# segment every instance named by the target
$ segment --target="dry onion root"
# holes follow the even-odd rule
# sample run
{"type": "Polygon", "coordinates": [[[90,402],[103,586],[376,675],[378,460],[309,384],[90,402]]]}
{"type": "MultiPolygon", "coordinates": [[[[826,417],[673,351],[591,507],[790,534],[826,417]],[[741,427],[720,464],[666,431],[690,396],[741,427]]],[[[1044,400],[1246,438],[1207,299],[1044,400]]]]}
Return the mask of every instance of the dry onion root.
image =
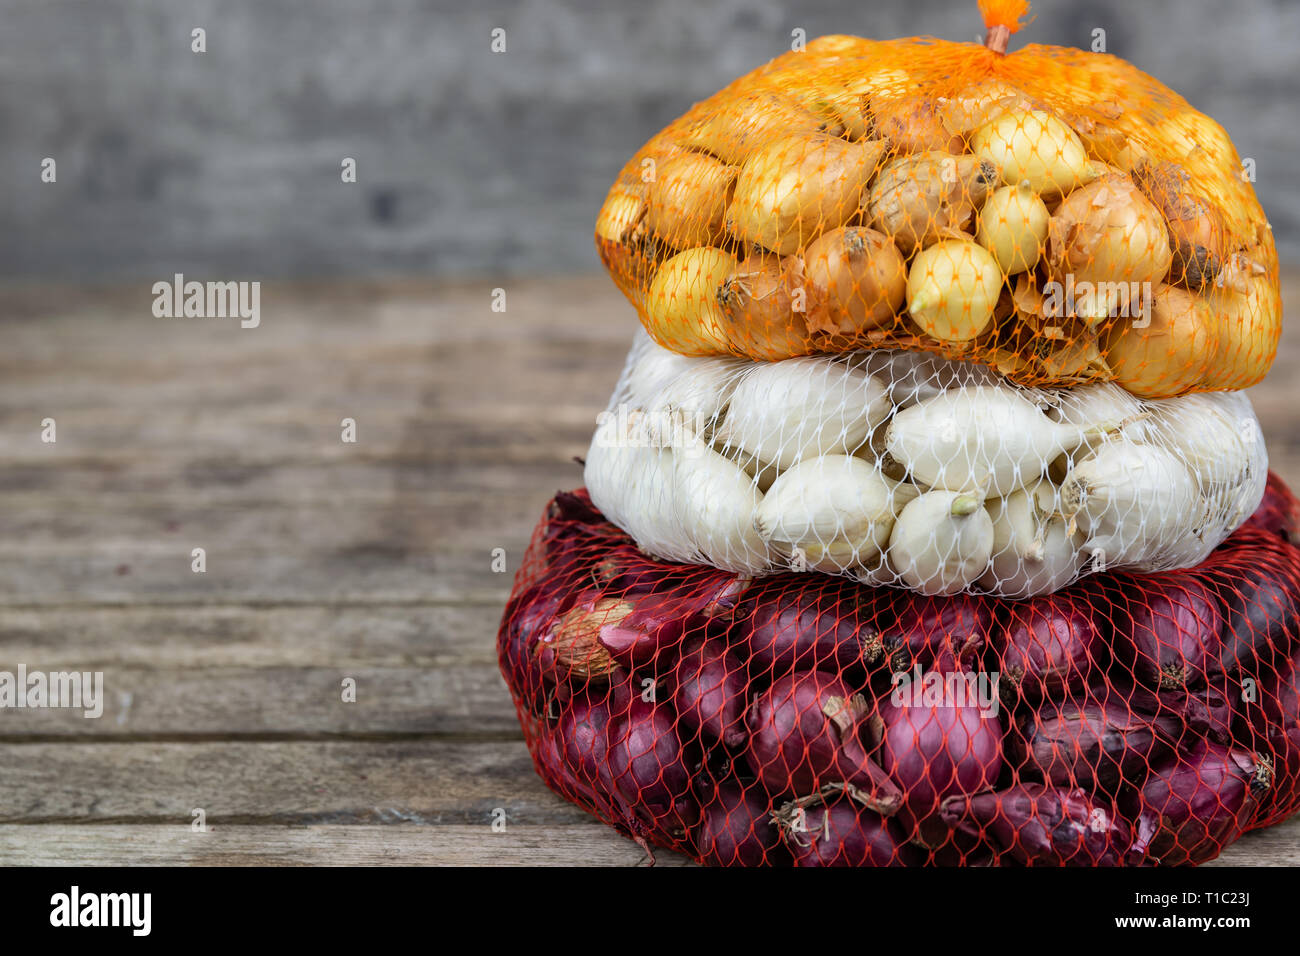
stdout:
{"type": "Polygon", "coordinates": [[[888,238],[875,230],[861,227],[842,227],[824,233],[807,247],[803,255],[803,268],[809,295],[807,325],[809,331],[852,336],[891,323],[904,300],[907,278],[906,266],[901,254],[888,238]]]}
{"type": "Polygon", "coordinates": [[[991,163],[973,156],[933,151],[895,159],[883,167],[863,201],[872,226],[894,239],[905,256],[942,238],[953,238],[960,234],[997,181],[997,171],[991,163]]]}
{"type": "Polygon", "coordinates": [[[885,144],[877,141],[854,143],[819,133],[781,138],[757,148],[741,166],[727,220],[728,229],[735,238],[786,256],[795,252],[819,233],[845,224],[857,213],[862,191],[874,172],[885,144]]]}
{"type": "Polygon", "coordinates": [[[652,182],[647,185],[644,220],[646,227],[670,246],[680,249],[719,243],[725,236],[725,215],[736,177],[736,170],[703,153],[684,153],[659,164],[652,182]]]}

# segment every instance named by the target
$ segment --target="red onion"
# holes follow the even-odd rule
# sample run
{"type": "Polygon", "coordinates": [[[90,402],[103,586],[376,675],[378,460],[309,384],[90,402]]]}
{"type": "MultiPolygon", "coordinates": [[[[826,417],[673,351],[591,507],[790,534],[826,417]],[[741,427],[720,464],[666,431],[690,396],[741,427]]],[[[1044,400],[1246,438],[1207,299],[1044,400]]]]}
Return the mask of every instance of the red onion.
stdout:
{"type": "Polygon", "coordinates": [[[1170,712],[1158,717],[1142,715],[1124,698],[1111,695],[1102,700],[1091,699],[1043,702],[1038,711],[1025,715],[1007,739],[1008,756],[1022,777],[1027,771],[1050,785],[1064,789],[1081,788],[1090,792],[1098,789],[1114,797],[1122,781],[1142,782],[1153,760],[1172,753],[1182,732],[1181,722],[1170,712]]]}
{"type": "Polygon", "coordinates": [[[771,819],[770,806],[766,797],[760,797],[756,787],[743,789],[735,784],[722,784],[716,789],[713,799],[704,804],[695,834],[695,845],[701,862],[710,866],[756,866],[789,865],[789,854],[782,842],[780,832],[771,819]]]}
{"type": "Polygon", "coordinates": [[[775,815],[780,822],[782,837],[793,855],[796,867],[828,867],[899,866],[914,865],[920,861],[920,854],[907,843],[906,836],[896,824],[860,804],[846,792],[827,798],[819,798],[806,807],[800,800],[786,805],[775,815]]]}
{"type": "Polygon", "coordinates": [[[539,659],[535,653],[539,636],[549,631],[555,620],[571,599],[561,590],[557,590],[543,581],[524,591],[508,604],[503,618],[500,642],[500,667],[515,699],[523,703],[534,718],[547,717],[552,689],[539,659]]]}
{"type": "Polygon", "coordinates": [[[773,679],[796,670],[823,670],[840,672],[865,668],[879,653],[879,638],[875,624],[878,606],[891,599],[889,592],[868,590],[853,582],[831,580],[810,582],[808,575],[783,575],[766,582],[743,602],[735,615],[737,635],[749,659],[751,672],[757,678],[773,679]]]}
{"type": "Polygon", "coordinates": [[[709,629],[710,622],[715,615],[725,616],[749,582],[748,578],[716,572],[695,575],[693,581],[670,590],[632,597],[629,613],[601,628],[598,639],[613,659],[630,668],[643,668],[654,664],[663,653],[677,648],[688,638],[702,638],[709,629]]]}
{"type": "Polygon", "coordinates": [[[1085,686],[1095,667],[1105,659],[1106,652],[1096,613],[1093,608],[1096,598],[1085,592],[1064,591],[1052,595],[1009,604],[1006,608],[1006,625],[996,636],[992,650],[998,673],[999,691],[1004,701],[1011,705],[1021,696],[1031,703],[1047,696],[1077,691],[1085,686]]]}
{"type": "Polygon", "coordinates": [[[1116,617],[1116,635],[1128,635],[1135,673],[1145,684],[1165,690],[1179,689],[1206,680],[1209,674],[1219,669],[1222,652],[1223,617],[1214,595],[1190,574],[1172,573],[1156,575],[1115,574],[1120,594],[1113,598],[1112,606],[1116,617]]]}
{"type": "Polygon", "coordinates": [[[1276,537],[1256,530],[1239,531],[1198,569],[1204,581],[1222,602],[1224,618],[1220,667],[1225,673],[1258,674],[1260,670],[1289,655],[1300,627],[1300,552],[1276,537]]]}
{"type": "Polygon", "coordinates": [[[745,760],[769,794],[810,794],[827,783],[850,782],[865,790],[877,811],[890,814],[897,806],[900,794],[889,779],[867,756],[859,737],[868,707],[863,697],[855,695],[839,677],[818,671],[806,671],[782,677],[752,700],[746,719],[750,737],[745,760]]]}
{"type": "Polygon", "coordinates": [[[1270,669],[1251,687],[1250,700],[1244,692],[1236,697],[1243,724],[1240,736],[1243,745],[1249,742],[1250,748],[1264,753],[1270,758],[1274,774],[1273,786],[1267,794],[1262,795],[1261,806],[1256,815],[1256,825],[1283,817],[1300,808],[1300,661],[1292,659],[1282,663],[1277,669],[1270,669]]]}
{"type": "Polygon", "coordinates": [[[1261,503],[1254,513],[1241,527],[1258,529],[1266,533],[1278,535],[1293,545],[1300,545],[1300,502],[1277,474],[1269,471],[1261,503]]]}
{"type": "Polygon", "coordinates": [[[959,663],[980,652],[988,639],[992,625],[992,611],[986,599],[978,595],[964,594],[937,596],[928,596],[908,592],[900,594],[895,620],[880,636],[892,672],[910,671],[916,664],[928,669],[946,650],[951,650],[959,663]]]}
{"type": "Polygon", "coordinates": [[[625,712],[613,717],[606,726],[607,772],[617,793],[625,800],[629,814],[642,824],[641,832],[658,837],[666,842],[676,842],[697,820],[698,808],[691,790],[693,761],[678,737],[671,708],[662,703],[649,703],[634,696],[625,712]]]}
{"type": "Polygon", "coordinates": [[[579,685],[588,681],[603,682],[619,665],[597,639],[604,626],[614,626],[633,611],[629,603],[613,598],[600,597],[596,591],[578,594],[577,603],[566,611],[539,635],[533,651],[544,674],[557,683],[568,680],[579,685]]]}
{"type": "Polygon", "coordinates": [[[721,640],[695,640],[686,646],[668,678],[674,708],[684,729],[682,736],[689,739],[684,730],[700,734],[703,745],[719,741],[726,747],[735,749],[744,744],[746,737],[744,718],[748,681],[745,666],[732,655],[721,640]]]}
{"type": "MultiPolygon", "coordinates": [[[[936,705],[914,700],[899,688],[880,704],[881,764],[904,793],[899,819],[908,826],[925,825],[936,813],[943,798],[955,793],[973,793],[993,786],[1002,770],[1002,727],[997,717],[982,710],[973,700],[944,699],[936,705]]],[[[912,836],[927,845],[944,842],[933,834],[929,826],[912,836]]],[[[937,674],[947,676],[943,666],[953,667],[951,655],[944,655],[937,674]]]]}
{"type": "Polygon", "coordinates": [[[1147,852],[1163,865],[1200,864],[1216,857],[1223,847],[1238,837],[1250,820],[1258,802],[1271,786],[1271,769],[1253,753],[1202,740],[1188,754],[1176,756],[1153,771],[1137,794],[1125,798],[1130,818],[1140,821],[1151,834],[1147,852]]]}
{"type": "Polygon", "coordinates": [[[1134,847],[1130,825],[1116,816],[1111,806],[1093,801],[1082,789],[1066,790],[1027,782],[1002,791],[950,797],[943,802],[942,817],[948,825],[969,836],[981,838],[1007,857],[1024,865],[1109,866],[1141,861],[1142,848],[1134,847]]]}

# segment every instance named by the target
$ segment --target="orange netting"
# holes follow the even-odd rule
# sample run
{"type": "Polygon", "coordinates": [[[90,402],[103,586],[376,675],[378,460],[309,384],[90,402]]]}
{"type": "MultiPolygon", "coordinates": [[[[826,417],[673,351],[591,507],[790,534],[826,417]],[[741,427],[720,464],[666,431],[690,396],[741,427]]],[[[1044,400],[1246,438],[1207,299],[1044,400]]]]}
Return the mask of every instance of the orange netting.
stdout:
{"type": "MultiPolygon", "coordinates": [[[[1274,241],[1238,154],[1221,126],[1155,80],[1116,56],[1037,44],[1007,54],[976,44],[921,38],[881,42],[847,36],[826,36],[758,68],[697,105],[649,141],[626,165],[604,202],[595,228],[599,255],[657,343],[682,355],[738,355],[760,360],[878,347],[924,350],[986,363],[1026,386],[1114,380],[1140,398],[1163,398],[1190,391],[1242,389],[1261,380],[1274,358],[1282,315],[1274,241]]],[[[986,13],[991,43],[1025,6],[995,2],[986,13]]]]}
{"type": "Polygon", "coordinates": [[[785,573],[759,579],[647,558],[579,492],[557,495],[535,533],[499,630],[499,657],[537,767],[551,788],[639,841],[677,849],[705,863],[726,865],[1051,864],[1176,864],[1206,862],[1246,830],[1275,822],[1300,808],[1300,551],[1300,505],[1274,475],[1262,505],[1249,521],[1196,568],[1156,574],[1104,572],[1054,594],[1019,602],[978,595],[928,597],[832,578],[785,573]]]}

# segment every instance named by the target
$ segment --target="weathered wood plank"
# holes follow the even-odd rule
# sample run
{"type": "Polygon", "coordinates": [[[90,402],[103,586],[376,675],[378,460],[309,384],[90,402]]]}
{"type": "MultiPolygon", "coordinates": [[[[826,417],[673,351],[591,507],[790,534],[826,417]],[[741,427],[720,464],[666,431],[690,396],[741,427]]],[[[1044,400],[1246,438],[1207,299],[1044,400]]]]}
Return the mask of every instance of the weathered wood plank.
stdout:
{"type": "MultiPolygon", "coordinates": [[[[495,833],[488,824],[433,826],[394,824],[385,826],[323,825],[297,827],[229,825],[210,826],[207,832],[192,832],[188,824],[162,825],[126,825],[0,826],[0,862],[43,866],[150,865],[253,866],[315,865],[347,866],[408,865],[636,866],[650,863],[641,847],[596,822],[540,826],[507,822],[504,830],[495,833]]],[[[664,850],[655,850],[654,866],[691,866],[687,858],[664,850]]]]}

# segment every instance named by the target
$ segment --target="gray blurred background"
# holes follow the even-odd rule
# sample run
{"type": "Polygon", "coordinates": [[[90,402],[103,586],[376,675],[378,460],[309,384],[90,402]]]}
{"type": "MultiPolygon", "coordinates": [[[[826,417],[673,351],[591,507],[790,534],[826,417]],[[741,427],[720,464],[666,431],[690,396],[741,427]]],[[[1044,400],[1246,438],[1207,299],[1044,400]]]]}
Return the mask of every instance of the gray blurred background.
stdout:
{"type": "MultiPolygon", "coordinates": [[[[972,41],[983,29],[974,0],[671,0],[615,4],[599,0],[0,0],[0,167],[3,171],[0,276],[94,282],[190,274],[194,277],[278,278],[337,275],[506,276],[598,270],[590,229],[604,192],[626,158],[663,125],[731,79],[789,48],[791,29],[887,38],[919,34],[972,41]],[[57,159],[57,184],[40,182],[42,158],[57,159]],[[358,183],[341,183],[342,158],[357,160],[358,183]],[[192,28],[206,29],[207,53],[191,53],[192,28]],[[490,52],[491,31],[505,29],[507,52],[490,52]]],[[[1129,58],[1224,124],[1242,154],[1258,161],[1257,188],[1286,259],[1300,259],[1300,132],[1295,37],[1300,34],[1300,4],[1278,0],[1036,0],[1034,22],[1012,45],[1036,42],[1087,47],[1097,26],[1106,30],[1108,51],[1129,58]]]]}

